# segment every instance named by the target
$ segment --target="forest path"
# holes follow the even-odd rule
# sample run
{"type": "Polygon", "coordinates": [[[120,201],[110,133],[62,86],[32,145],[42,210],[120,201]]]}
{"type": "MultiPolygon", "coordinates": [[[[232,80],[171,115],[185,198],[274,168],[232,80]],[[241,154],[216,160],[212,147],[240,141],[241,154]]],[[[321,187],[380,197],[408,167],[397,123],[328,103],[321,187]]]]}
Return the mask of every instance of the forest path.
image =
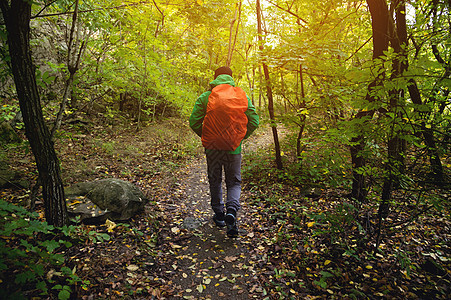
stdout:
{"type": "MultiPolygon", "coordinates": [[[[236,238],[229,238],[226,234],[226,229],[217,227],[212,220],[213,213],[210,206],[209,186],[206,172],[207,168],[205,156],[194,158],[183,168],[174,174],[176,181],[170,192],[172,196],[164,203],[160,203],[167,214],[168,223],[166,229],[171,236],[169,243],[172,254],[171,267],[174,271],[169,285],[173,295],[170,299],[218,299],[222,297],[230,297],[230,299],[247,299],[255,297],[260,298],[264,290],[260,285],[256,273],[257,264],[262,263],[254,242],[254,221],[251,216],[256,214],[255,209],[248,204],[249,192],[243,190],[240,201],[242,207],[238,215],[238,224],[240,235],[236,238]]],[[[271,130],[261,133],[248,142],[250,148],[255,149],[269,146],[272,141],[271,130]]],[[[243,161],[250,151],[245,144],[243,154],[243,161]]]]}

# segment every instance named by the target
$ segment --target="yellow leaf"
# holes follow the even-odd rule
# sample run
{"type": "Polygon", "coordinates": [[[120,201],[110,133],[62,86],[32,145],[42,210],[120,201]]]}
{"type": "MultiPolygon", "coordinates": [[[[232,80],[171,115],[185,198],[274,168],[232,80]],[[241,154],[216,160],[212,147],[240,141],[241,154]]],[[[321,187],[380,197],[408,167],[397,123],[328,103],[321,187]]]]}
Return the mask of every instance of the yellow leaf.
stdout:
{"type": "Polygon", "coordinates": [[[112,221],[108,219],[105,222],[105,223],[107,226],[107,231],[109,232],[113,232],[113,229],[116,228],[117,224],[112,221]]]}
{"type": "Polygon", "coordinates": [[[324,263],[325,267],[326,266],[332,262],[330,260],[326,260],[324,263]]]}
{"type": "Polygon", "coordinates": [[[173,249],[177,249],[182,248],[182,246],[171,243],[170,244],[173,249]]]}
{"type": "Polygon", "coordinates": [[[313,226],[315,223],[316,222],[308,222],[307,224],[307,228],[308,226],[309,228],[313,226]]]}
{"type": "Polygon", "coordinates": [[[139,269],[139,267],[135,265],[132,264],[132,265],[127,266],[127,269],[130,271],[135,271],[139,269]]]}
{"type": "Polygon", "coordinates": [[[370,265],[367,265],[366,268],[367,269],[371,269],[374,268],[370,265]]]}

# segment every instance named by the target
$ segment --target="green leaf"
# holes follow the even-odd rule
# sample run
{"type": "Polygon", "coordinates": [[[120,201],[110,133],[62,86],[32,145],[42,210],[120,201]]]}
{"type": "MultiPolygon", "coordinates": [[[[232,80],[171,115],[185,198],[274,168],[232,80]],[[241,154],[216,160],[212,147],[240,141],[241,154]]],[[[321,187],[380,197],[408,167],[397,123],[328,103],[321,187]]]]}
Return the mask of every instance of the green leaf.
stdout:
{"type": "Polygon", "coordinates": [[[60,247],[60,243],[54,240],[45,240],[45,241],[38,243],[42,246],[46,248],[49,253],[51,253],[56,249],[59,247],[60,247]]]}
{"type": "Polygon", "coordinates": [[[65,289],[67,286],[64,286],[63,290],[61,290],[58,294],[58,299],[62,300],[66,300],[70,298],[71,292],[71,290],[65,289]]]}

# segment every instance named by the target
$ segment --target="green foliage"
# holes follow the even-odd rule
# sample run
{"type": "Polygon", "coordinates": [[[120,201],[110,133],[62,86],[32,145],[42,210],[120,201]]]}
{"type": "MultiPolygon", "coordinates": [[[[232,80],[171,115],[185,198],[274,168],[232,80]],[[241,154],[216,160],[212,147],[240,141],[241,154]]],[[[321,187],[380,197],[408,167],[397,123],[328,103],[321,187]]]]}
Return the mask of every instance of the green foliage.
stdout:
{"type": "Polygon", "coordinates": [[[46,88],[54,81],[56,77],[53,74],[52,76],[50,71],[47,71],[43,72],[39,69],[36,69],[36,77],[37,85],[42,88],[46,88]]]}
{"type": "Polygon", "coordinates": [[[64,249],[71,247],[73,242],[84,241],[91,243],[98,243],[109,240],[109,234],[86,230],[81,226],[65,226],[61,228],[56,228],[40,220],[37,213],[31,213],[22,207],[11,204],[0,199],[0,261],[1,297],[22,297],[22,293],[31,290],[38,290],[43,295],[48,295],[52,289],[58,292],[58,299],[69,299],[73,291],[71,287],[78,285],[85,289],[90,285],[89,281],[81,279],[76,272],[76,268],[71,269],[65,265],[64,249]]]}
{"type": "Polygon", "coordinates": [[[14,105],[4,104],[0,107],[0,123],[12,120],[16,114],[18,110],[18,107],[14,105]]]}
{"type": "Polygon", "coordinates": [[[102,150],[107,153],[107,154],[112,155],[115,153],[115,143],[113,142],[103,142],[101,146],[102,150]]]}
{"type": "Polygon", "coordinates": [[[317,280],[313,281],[313,284],[317,285],[322,288],[325,289],[326,289],[328,285],[327,283],[327,279],[333,277],[334,275],[329,272],[323,270],[319,272],[321,276],[319,280],[317,280]]]}
{"type": "Polygon", "coordinates": [[[365,230],[356,217],[358,216],[358,209],[350,203],[346,202],[338,202],[334,207],[333,212],[323,213],[324,212],[308,214],[307,216],[322,226],[313,227],[313,235],[317,236],[327,236],[331,241],[333,243],[347,244],[349,240],[356,228],[358,232],[364,236],[365,230]]]}

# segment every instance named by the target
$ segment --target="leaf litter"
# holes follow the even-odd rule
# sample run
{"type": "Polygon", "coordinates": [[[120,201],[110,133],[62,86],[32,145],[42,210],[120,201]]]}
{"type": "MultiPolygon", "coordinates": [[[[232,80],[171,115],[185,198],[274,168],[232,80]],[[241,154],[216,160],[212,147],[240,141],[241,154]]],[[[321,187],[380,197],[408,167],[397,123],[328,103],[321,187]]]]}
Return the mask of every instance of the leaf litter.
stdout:
{"type": "MultiPolygon", "coordinates": [[[[300,196],[298,188],[277,183],[260,186],[244,181],[242,197],[242,210],[239,216],[240,238],[229,239],[223,229],[217,229],[211,220],[204,160],[202,154],[187,160],[174,155],[167,144],[161,144],[156,147],[149,146],[144,135],[138,136],[125,132],[104,138],[124,144],[144,143],[150,152],[138,151],[131,153],[113,154],[102,152],[95,144],[97,137],[87,135],[84,140],[74,141],[70,149],[61,146],[62,165],[69,165],[64,174],[67,184],[79,181],[113,176],[131,181],[145,191],[151,200],[144,213],[123,224],[110,221],[101,226],[79,225],[85,230],[109,234],[111,239],[100,243],[88,241],[75,245],[67,251],[65,264],[82,278],[90,281],[89,289],[74,286],[74,295],[81,299],[103,298],[114,299],[132,298],[161,299],[216,299],[224,296],[235,299],[281,299],[376,298],[446,299],[450,291],[450,228],[449,211],[426,215],[408,226],[389,228],[384,235],[378,251],[374,254],[372,244],[361,238],[363,229],[353,225],[345,225],[332,235],[324,234],[331,230],[330,220],[324,221],[324,216],[334,214],[345,197],[345,190],[322,190],[320,196],[314,199],[300,196]],[[88,157],[83,169],[77,168],[75,155],[88,157]],[[183,224],[188,217],[199,221],[195,228],[187,229],[183,224]],[[92,173],[86,172],[91,167],[92,173]]],[[[28,196],[17,191],[3,192],[4,199],[24,201],[28,196]]],[[[33,166],[21,163],[20,167],[32,174],[33,166]]],[[[386,223],[400,221],[393,219],[386,223]]]]}

